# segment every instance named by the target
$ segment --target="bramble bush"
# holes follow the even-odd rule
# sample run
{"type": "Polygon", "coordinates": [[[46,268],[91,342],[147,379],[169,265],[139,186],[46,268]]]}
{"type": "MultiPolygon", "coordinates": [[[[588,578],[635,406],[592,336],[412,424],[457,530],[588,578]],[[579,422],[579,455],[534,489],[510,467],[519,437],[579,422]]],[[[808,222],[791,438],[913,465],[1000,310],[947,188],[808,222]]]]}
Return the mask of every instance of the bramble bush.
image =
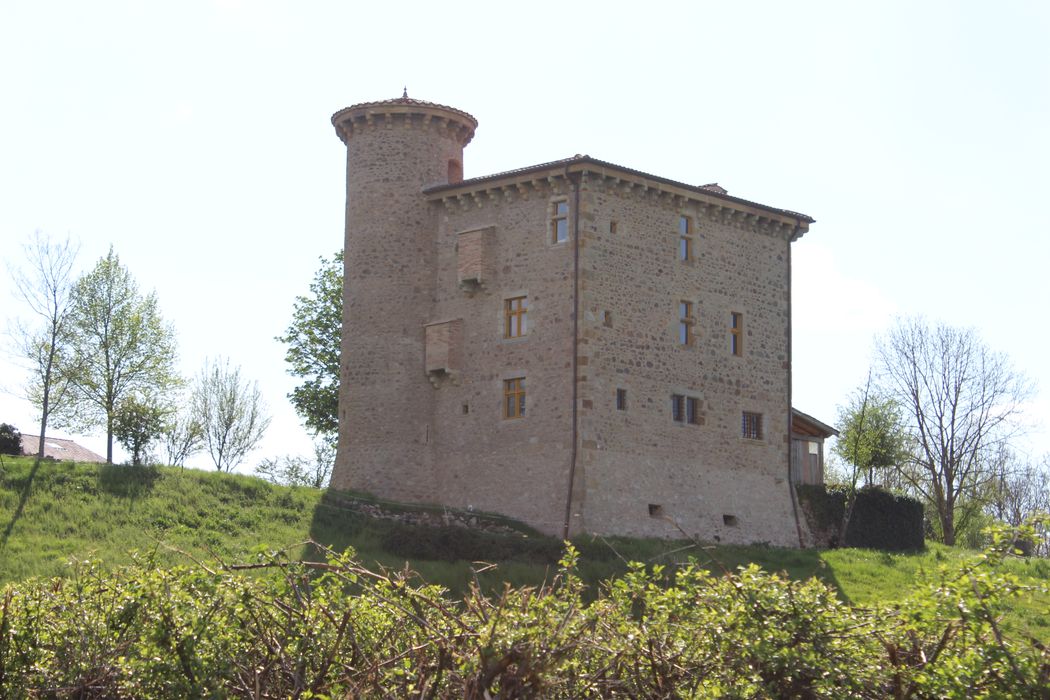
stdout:
{"type": "Polygon", "coordinates": [[[1029,530],[998,530],[983,558],[929,575],[909,601],[892,607],[864,608],[843,603],[819,580],[794,582],[752,566],[716,575],[696,565],[680,569],[669,586],[663,568],[634,564],[589,603],[575,570],[577,555],[568,545],[555,580],[539,588],[507,586],[499,596],[484,596],[476,585],[461,601],[407,572],[371,571],[354,562],[352,553],[337,553],[316,545],[328,558],[322,562],[288,561],[281,553],[260,552],[255,562],[239,565],[156,568],[147,557],[134,566],[107,573],[94,563],[79,562],[71,579],[35,580],[7,587],[0,602],[0,697],[152,698],[189,697],[493,697],[944,698],[1050,698],[1050,657],[1042,640],[1013,637],[999,626],[999,616],[1023,585],[1000,565],[1029,530]]]}

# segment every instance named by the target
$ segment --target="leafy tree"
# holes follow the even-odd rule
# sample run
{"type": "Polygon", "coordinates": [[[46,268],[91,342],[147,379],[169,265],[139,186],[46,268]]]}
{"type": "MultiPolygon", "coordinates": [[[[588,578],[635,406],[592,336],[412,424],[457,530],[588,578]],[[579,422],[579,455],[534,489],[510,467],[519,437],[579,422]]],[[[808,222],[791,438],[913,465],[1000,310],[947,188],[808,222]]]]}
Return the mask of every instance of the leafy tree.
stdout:
{"type": "Polygon", "coordinates": [[[40,423],[37,456],[43,458],[47,428],[51,418],[70,406],[70,397],[68,377],[68,321],[72,297],[73,281],[72,271],[79,246],[67,238],[62,241],[54,241],[37,231],[32,242],[23,246],[25,267],[10,270],[19,297],[24,301],[35,319],[33,324],[18,323],[13,331],[18,353],[30,363],[31,378],[26,387],[26,396],[40,413],[40,423]]]}
{"type": "Polygon", "coordinates": [[[876,473],[884,473],[908,460],[907,439],[899,404],[893,399],[866,390],[853,395],[848,404],[840,409],[838,420],[840,433],[833,448],[835,454],[855,469],[855,475],[863,475],[865,486],[875,485],[876,473]]]}
{"type": "Polygon", "coordinates": [[[73,290],[69,329],[73,365],[70,375],[77,410],[75,420],[78,426],[89,428],[105,425],[107,437],[107,462],[112,463],[114,423],[121,399],[136,394],[162,396],[179,382],[175,369],[176,347],[173,329],[161,319],[155,292],[142,297],[134,279],[111,248],[106,257],[100,259],[93,270],[79,279],[73,290]]]}
{"type": "Polygon", "coordinates": [[[3,422],[0,426],[0,454],[13,455],[18,456],[22,455],[22,438],[21,434],[15,426],[3,422]]]}
{"type": "Polygon", "coordinates": [[[184,466],[186,459],[199,451],[203,447],[204,435],[200,421],[190,405],[179,411],[169,414],[169,418],[161,437],[167,457],[167,463],[171,465],[184,466]]]}
{"type": "Polygon", "coordinates": [[[968,516],[980,510],[961,506],[981,503],[994,476],[991,457],[1019,431],[1020,407],[1031,392],[1023,375],[1014,370],[1006,357],[987,348],[974,331],[940,324],[931,325],[922,319],[902,319],[878,346],[878,361],[884,381],[884,391],[899,404],[906,417],[913,448],[911,468],[901,472],[935,511],[941,536],[945,544],[955,544],[957,531],[965,528],[968,516]]]}
{"type": "Polygon", "coordinates": [[[213,363],[206,363],[197,379],[192,398],[193,413],[201,428],[204,443],[218,471],[232,471],[259,442],[270,423],[257,383],[241,379],[239,367],[231,368],[227,360],[217,360],[213,363]]]}
{"type": "Polygon", "coordinates": [[[289,373],[305,380],[289,394],[289,398],[308,429],[317,434],[335,434],[338,430],[338,403],[343,297],[343,252],[339,251],[330,259],[320,258],[321,265],[310,286],[310,295],[297,297],[294,304],[293,318],[284,335],[276,339],[288,346],[285,358],[290,366],[289,373]]]}
{"type": "Polygon", "coordinates": [[[148,452],[149,446],[161,436],[164,430],[169,410],[149,398],[141,398],[135,395],[124,397],[117,408],[113,424],[114,437],[131,453],[133,466],[142,466],[148,452]]]}
{"type": "Polygon", "coordinates": [[[840,408],[838,420],[841,429],[832,451],[848,466],[845,482],[846,500],[839,532],[839,542],[846,542],[849,528],[857,498],[857,482],[862,473],[865,477],[865,484],[872,487],[874,480],[874,473],[899,464],[904,456],[903,448],[904,440],[900,416],[893,401],[879,396],[872,389],[872,376],[870,372],[862,390],[855,392],[846,406],[840,408]]]}

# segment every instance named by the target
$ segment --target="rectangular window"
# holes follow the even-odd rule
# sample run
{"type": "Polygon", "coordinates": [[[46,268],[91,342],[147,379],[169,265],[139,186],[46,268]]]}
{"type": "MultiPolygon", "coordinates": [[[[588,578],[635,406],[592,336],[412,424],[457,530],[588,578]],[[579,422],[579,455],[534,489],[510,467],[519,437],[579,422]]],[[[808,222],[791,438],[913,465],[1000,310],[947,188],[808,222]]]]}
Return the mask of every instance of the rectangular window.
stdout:
{"type": "Polygon", "coordinates": [[[527,328],[527,297],[522,296],[506,299],[504,305],[504,338],[513,338],[520,337],[526,334],[527,328]]]}
{"type": "Polygon", "coordinates": [[[677,394],[672,394],[672,417],[674,421],[696,425],[700,424],[699,408],[700,404],[698,398],[677,394]]]}
{"type": "Polygon", "coordinates": [[[566,241],[568,236],[568,205],[566,201],[554,202],[554,212],[551,224],[552,226],[553,243],[561,243],[566,241]]]}
{"type": "Polygon", "coordinates": [[[693,309],[693,302],[685,301],[680,301],[679,306],[679,325],[678,323],[679,335],[678,339],[679,344],[687,346],[692,345],[693,341],[693,333],[692,328],[694,321],[692,313],[693,309]]]}
{"type": "Polygon", "coordinates": [[[730,342],[731,352],[733,356],[742,356],[743,352],[743,313],[733,312],[731,314],[730,342]]]}
{"type": "Polygon", "coordinates": [[[609,230],[610,234],[616,234],[617,232],[617,221],[614,220],[609,222],[609,230]]]}
{"type": "Polygon", "coordinates": [[[678,258],[682,261],[688,261],[692,259],[691,240],[689,237],[682,236],[679,240],[678,258]]]}
{"type": "Polygon", "coordinates": [[[686,422],[690,424],[699,424],[699,402],[697,398],[693,397],[686,397],[686,422]]]}
{"type": "Polygon", "coordinates": [[[748,412],[743,412],[742,417],[742,437],[746,439],[758,440],[762,439],[762,418],[761,414],[748,412]]]}
{"type": "Polygon", "coordinates": [[[627,406],[627,391],[619,387],[616,391],[616,409],[622,411],[626,410],[627,406]]]}
{"type": "Polygon", "coordinates": [[[511,419],[524,417],[526,405],[525,382],[525,377],[504,380],[504,419],[511,419]]]}
{"type": "Polygon", "coordinates": [[[693,257],[692,243],[693,227],[691,218],[683,215],[679,217],[679,222],[678,231],[679,235],[678,258],[681,261],[690,261],[693,257]]]}

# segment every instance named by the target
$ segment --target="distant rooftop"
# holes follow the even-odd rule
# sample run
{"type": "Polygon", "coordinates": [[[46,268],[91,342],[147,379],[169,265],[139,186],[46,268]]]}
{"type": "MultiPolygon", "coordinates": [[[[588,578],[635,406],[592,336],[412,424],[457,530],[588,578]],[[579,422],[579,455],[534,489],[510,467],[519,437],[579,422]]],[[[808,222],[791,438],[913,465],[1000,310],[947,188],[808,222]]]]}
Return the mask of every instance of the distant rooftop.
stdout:
{"type": "MultiPolygon", "coordinates": [[[[105,457],[101,456],[71,440],[65,439],[46,437],[44,457],[62,461],[106,463],[105,457]]],[[[39,436],[22,433],[22,447],[23,455],[30,456],[36,456],[39,442],[39,436]]]]}

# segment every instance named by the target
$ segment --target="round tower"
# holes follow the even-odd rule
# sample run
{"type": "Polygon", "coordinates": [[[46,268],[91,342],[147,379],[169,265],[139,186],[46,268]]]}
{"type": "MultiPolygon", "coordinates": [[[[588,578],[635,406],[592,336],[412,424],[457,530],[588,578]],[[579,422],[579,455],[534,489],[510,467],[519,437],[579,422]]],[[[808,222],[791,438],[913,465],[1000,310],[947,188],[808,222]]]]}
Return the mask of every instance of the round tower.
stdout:
{"type": "Polygon", "coordinates": [[[424,325],[428,320],[433,298],[435,246],[438,222],[436,205],[429,204],[422,189],[463,179],[463,150],[474,134],[478,122],[470,115],[454,108],[408,98],[407,92],[401,98],[354,105],[333,114],[332,122],[347,151],[343,319],[339,408],[339,444],[331,485],[336,488],[361,490],[394,500],[427,501],[437,491],[430,474],[428,452],[432,388],[424,372],[424,325]]]}

